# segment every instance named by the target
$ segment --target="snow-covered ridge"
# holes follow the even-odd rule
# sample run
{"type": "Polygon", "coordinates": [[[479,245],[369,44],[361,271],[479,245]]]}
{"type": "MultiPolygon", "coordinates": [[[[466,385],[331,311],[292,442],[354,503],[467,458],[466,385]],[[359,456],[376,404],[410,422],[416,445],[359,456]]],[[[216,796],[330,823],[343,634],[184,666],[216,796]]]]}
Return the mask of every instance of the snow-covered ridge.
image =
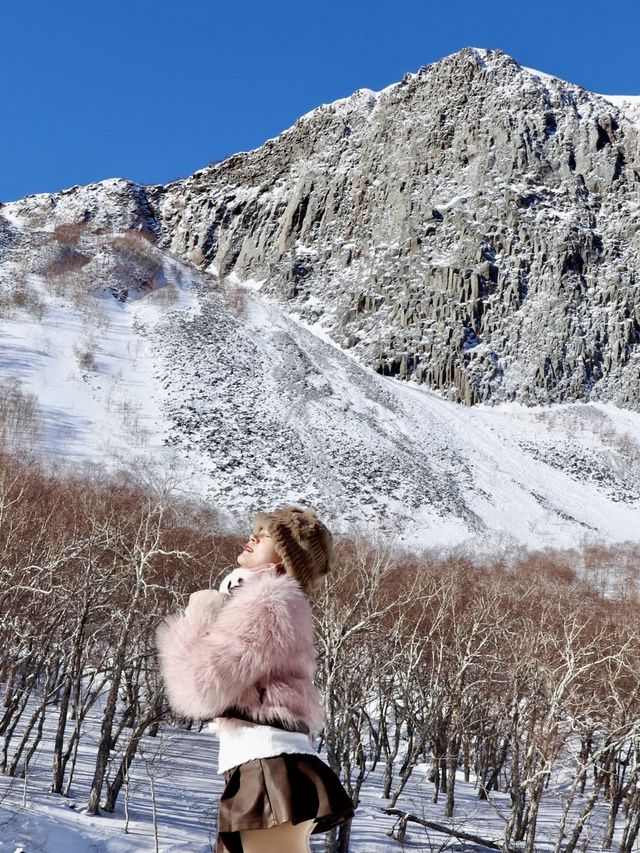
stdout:
{"type": "Polygon", "coordinates": [[[525,66],[520,66],[522,70],[528,72],[532,76],[539,79],[544,83],[555,84],[565,84],[568,82],[554,75],[525,66]]]}

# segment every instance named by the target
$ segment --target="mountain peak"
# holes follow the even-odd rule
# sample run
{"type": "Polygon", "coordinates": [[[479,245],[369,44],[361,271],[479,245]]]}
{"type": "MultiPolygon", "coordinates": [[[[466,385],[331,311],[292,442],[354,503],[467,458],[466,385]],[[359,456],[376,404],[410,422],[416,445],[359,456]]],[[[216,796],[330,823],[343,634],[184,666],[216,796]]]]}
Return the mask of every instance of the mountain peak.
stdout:
{"type": "Polygon", "coordinates": [[[531,404],[600,398],[639,407],[640,274],[638,129],[625,105],[529,67],[498,49],[465,47],[376,92],[365,88],[306,113],[294,125],[250,152],[240,152],[171,185],[145,188],[118,180],[15,204],[14,210],[34,220],[71,221],[81,218],[100,227],[145,227],[158,235],[160,245],[208,270],[263,282],[263,292],[309,323],[319,323],[331,339],[383,374],[414,380],[466,404],[517,400],[531,404]]]}

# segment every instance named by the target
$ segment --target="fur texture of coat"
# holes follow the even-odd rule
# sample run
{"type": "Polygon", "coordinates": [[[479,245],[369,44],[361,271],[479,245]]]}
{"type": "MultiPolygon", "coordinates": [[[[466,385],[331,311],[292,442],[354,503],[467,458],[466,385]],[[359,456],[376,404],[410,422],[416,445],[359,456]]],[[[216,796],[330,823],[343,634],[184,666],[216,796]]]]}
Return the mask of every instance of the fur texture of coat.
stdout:
{"type": "MultiPolygon", "coordinates": [[[[292,723],[302,719],[314,733],[322,727],[324,715],[321,693],[313,683],[316,667],[313,621],[309,600],[298,582],[286,574],[277,575],[275,571],[262,571],[252,580],[242,585],[216,613],[175,614],[166,618],[157,629],[156,639],[161,669],[169,702],[175,712],[193,718],[216,718],[228,707],[235,706],[265,724],[277,718],[292,723]]],[[[218,725],[236,725],[239,721],[232,719],[218,720],[218,725]]]]}

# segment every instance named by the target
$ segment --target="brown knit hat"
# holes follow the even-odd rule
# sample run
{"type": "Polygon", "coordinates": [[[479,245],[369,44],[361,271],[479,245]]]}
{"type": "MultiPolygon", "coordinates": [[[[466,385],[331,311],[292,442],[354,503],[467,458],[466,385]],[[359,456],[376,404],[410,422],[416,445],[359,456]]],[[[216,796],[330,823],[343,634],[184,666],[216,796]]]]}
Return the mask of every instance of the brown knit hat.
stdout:
{"type": "Polygon", "coordinates": [[[253,528],[256,533],[262,528],[267,530],[281,559],[287,574],[299,581],[306,594],[311,593],[319,581],[331,568],[333,553],[332,535],[328,529],[318,518],[313,510],[289,506],[285,506],[268,513],[259,513],[254,520],[253,528]]]}

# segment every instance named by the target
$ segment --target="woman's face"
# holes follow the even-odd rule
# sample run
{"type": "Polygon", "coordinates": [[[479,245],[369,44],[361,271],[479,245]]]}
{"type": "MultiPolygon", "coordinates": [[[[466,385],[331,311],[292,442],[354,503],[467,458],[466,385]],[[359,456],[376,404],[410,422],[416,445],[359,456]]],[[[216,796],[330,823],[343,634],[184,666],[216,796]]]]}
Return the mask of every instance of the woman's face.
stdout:
{"type": "Polygon", "coordinates": [[[263,527],[256,533],[252,533],[242,551],[237,557],[237,563],[242,566],[249,569],[268,563],[280,563],[281,559],[276,550],[272,540],[267,531],[263,527]]]}

